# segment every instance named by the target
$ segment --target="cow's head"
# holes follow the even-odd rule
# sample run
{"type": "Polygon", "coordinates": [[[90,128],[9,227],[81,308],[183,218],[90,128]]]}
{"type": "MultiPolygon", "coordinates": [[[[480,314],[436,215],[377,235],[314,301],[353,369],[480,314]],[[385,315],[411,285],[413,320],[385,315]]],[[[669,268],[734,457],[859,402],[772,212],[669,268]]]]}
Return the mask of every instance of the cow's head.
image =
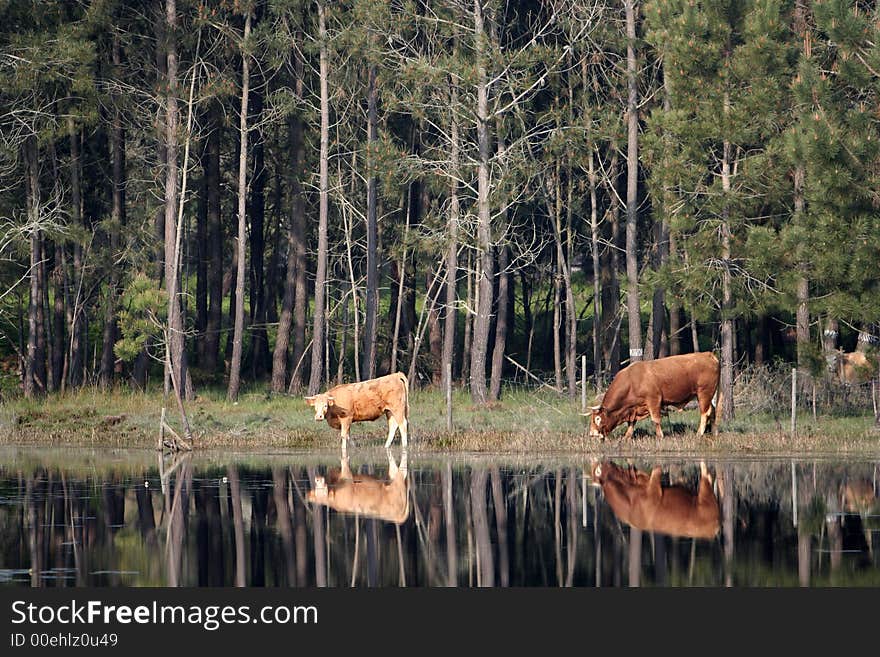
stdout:
{"type": "Polygon", "coordinates": [[[333,396],[324,393],[316,395],[304,397],[307,404],[315,408],[315,421],[323,421],[327,412],[328,408],[335,404],[335,400],[333,396]]]}
{"type": "Polygon", "coordinates": [[[601,405],[592,407],[589,414],[590,418],[590,422],[589,437],[605,437],[613,428],[606,410],[601,405]]]}

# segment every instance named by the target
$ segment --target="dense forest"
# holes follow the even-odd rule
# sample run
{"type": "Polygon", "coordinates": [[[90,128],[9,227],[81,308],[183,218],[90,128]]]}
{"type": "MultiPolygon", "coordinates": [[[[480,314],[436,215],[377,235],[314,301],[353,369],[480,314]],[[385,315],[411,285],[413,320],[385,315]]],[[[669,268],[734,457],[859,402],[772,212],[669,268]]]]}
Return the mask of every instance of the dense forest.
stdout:
{"type": "Polygon", "coordinates": [[[411,386],[445,385],[447,376],[468,389],[476,405],[498,400],[505,379],[539,380],[576,396],[583,357],[597,387],[629,362],[697,350],[715,350],[722,362],[722,388],[729,400],[737,370],[750,364],[793,363],[807,374],[819,374],[835,349],[870,351],[880,317],[880,4],[842,0],[560,0],[499,2],[494,0],[161,0],[5,0],[0,7],[0,345],[8,392],[33,396],[85,386],[174,386],[186,399],[211,386],[236,399],[243,385],[300,394],[317,392],[329,382],[361,380],[396,370],[408,373],[411,386]]]}

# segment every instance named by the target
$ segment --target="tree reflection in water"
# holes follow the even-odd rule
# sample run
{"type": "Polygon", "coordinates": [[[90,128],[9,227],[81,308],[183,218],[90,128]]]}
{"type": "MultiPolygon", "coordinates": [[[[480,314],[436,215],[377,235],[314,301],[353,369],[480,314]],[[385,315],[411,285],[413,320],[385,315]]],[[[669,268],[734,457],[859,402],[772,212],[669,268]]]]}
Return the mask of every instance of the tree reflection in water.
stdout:
{"type": "Polygon", "coordinates": [[[390,453],[356,451],[340,462],[338,455],[296,455],[244,461],[183,454],[173,460],[145,460],[136,453],[101,465],[96,458],[54,457],[47,450],[18,450],[0,464],[0,582],[29,586],[578,586],[791,586],[880,585],[880,558],[873,546],[880,526],[876,464],[868,462],[770,461],[712,462],[705,480],[698,461],[634,462],[632,480],[647,485],[653,477],[664,495],[680,495],[698,508],[703,498],[716,505],[708,534],[675,535],[668,525],[645,524],[622,512],[617,496],[599,484],[592,468],[579,463],[434,456],[396,460],[390,453]],[[321,477],[326,497],[314,498],[321,477]]]}

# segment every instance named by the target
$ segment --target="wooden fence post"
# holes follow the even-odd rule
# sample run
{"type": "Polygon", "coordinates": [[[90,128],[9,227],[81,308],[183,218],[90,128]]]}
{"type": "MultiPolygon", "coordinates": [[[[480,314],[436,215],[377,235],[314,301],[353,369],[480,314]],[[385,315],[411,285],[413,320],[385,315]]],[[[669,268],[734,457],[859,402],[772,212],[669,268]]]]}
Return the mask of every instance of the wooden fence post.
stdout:
{"type": "Polygon", "coordinates": [[[586,355],[582,355],[581,360],[581,405],[582,407],[581,412],[585,414],[587,405],[586,402],[586,383],[587,379],[586,370],[586,355]]]}

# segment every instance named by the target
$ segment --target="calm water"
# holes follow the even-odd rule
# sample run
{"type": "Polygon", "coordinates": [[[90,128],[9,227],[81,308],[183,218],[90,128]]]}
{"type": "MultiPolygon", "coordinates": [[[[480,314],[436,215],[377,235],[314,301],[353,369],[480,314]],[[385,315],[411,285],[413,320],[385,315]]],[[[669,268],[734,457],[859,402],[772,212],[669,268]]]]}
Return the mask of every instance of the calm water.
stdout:
{"type": "Polygon", "coordinates": [[[600,471],[606,475],[616,466],[636,468],[601,487],[589,459],[422,455],[410,450],[404,465],[398,447],[390,463],[384,451],[349,450],[348,471],[339,454],[242,455],[201,454],[160,462],[158,455],[144,451],[33,450],[6,448],[0,453],[0,584],[27,586],[388,586],[880,586],[880,469],[876,462],[828,460],[706,461],[710,481],[700,486],[700,461],[609,458],[600,471]],[[702,519],[696,524],[684,517],[698,509],[702,519]]]}

